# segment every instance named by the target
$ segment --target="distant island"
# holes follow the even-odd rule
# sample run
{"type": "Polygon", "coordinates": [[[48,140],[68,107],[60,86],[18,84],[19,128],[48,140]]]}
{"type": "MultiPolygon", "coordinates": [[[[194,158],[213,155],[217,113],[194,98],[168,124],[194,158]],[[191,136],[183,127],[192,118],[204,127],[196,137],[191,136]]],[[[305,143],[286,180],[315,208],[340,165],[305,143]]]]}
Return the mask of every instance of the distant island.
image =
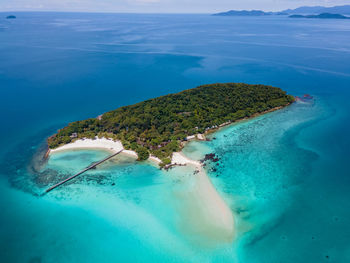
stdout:
{"type": "Polygon", "coordinates": [[[288,17],[293,18],[310,18],[327,19],[350,19],[350,17],[345,16],[343,15],[337,14],[325,13],[321,13],[323,14],[315,15],[292,15],[288,17]]]}
{"type": "Polygon", "coordinates": [[[103,114],[98,117],[71,123],[56,134],[48,138],[49,149],[53,149],[81,139],[88,139],[103,138],[121,142],[124,149],[136,152],[139,160],[145,160],[149,158],[150,154],[159,160],[160,165],[170,164],[172,154],[181,150],[185,141],[197,137],[201,139],[205,138],[203,134],[241,119],[251,117],[257,114],[275,110],[288,105],[294,101],[294,97],[286,94],[286,92],[276,87],[261,85],[252,85],[240,83],[226,83],[206,85],[176,93],[144,101],[133,105],[121,107],[117,109],[103,114]]]}
{"type": "Polygon", "coordinates": [[[350,5],[345,5],[341,6],[328,7],[320,6],[305,6],[294,9],[288,9],[281,12],[284,12],[290,14],[308,14],[306,15],[317,14],[328,13],[335,14],[350,15],[350,5]]]}
{"type": "Polygon", "coordinates": [[[16,16],[12,15],[10,15],[5,18],[7,19],[16,19],[16,16]]]}
{"type": "Polygon", "coordinates": [[[215,16],[260,16],[271,15],[271,13],[267,13],[263,11],[259,10],[250,10],[252,11],[244,10],[239,11],[235,10],[230,10],[230,11],[213,14],[215,16]]]}
{"type": "Polygon", "coordinates": [[[230,10],[230,11],[213,14],[215,16],[258,16],[281,15],[315,15],[327,13],[331,14],[350,15],[350,5],[345,5],[341,6],[328,7],[320,6],[305,6],[294,9],[289,9],[277,12],[270,12],[259,10],[230,10]]]}

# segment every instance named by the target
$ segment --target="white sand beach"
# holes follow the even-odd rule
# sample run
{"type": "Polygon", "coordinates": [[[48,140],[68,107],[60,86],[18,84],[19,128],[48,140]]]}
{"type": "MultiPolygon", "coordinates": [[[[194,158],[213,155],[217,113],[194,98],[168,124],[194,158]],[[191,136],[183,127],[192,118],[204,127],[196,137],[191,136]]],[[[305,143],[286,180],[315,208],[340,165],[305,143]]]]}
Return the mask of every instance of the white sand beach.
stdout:
{"type": "Polygon", "coordinates": [[[188,235],[191,239],[195,239],[199,242],[203,242],[203,240],[212,240],[215,244],[217,241],[224,242],[232,242],[235,236],[234,217],[231,210],[216,190],[203,168],[196,166],[196,168],[199,172],[185,179],[184,183],[186,186],[185,191],[182,186],[173,192],[176,197],[177,208],[181,217],[179,220],[179,226],[182,231],[188,235]]]}
{"type": "Polygon", "coordinates": [[[197,167],[201,167],[201,163],[199,161],[195,161],[190,159],[187,157],[181,152],[174,152],[172,156],[172,164],[182,165],[186,165],[189,164],[193,165],[197,167]]]}
{"type": "Polygon", "coordinates": [[[98,138],[94,139],[79,139],[73,142],[59,147],[55,149],[50,149],[50,154],[53,153],[61,151],[69,150],[82,149],[101,149],[108,150],[113,152],[117,152],[123,149],[124,149],[122,143],[119,141],[114,141],[110,139],[102,138],[98,138]]]}
{"type": "Polygon", "coordinates": [[[200,207],[197,216],[201,216],[202,220],[206,222],[211,228],[204,231],[210,231],[212,235],[231,241],[234,236],[234,220],[232,212],[217,191],[204,170],[200,168],[200,172],[197,174],[196,181],[196,188],[195,186],[192,202],[197,202],[200,207]]]}
{"type": "Polygon", "coordinates": [[[73,142],[59,147],[55,149],[51,149],[49,154],[54,154],[54,153],[68,150],[89,149],[101,149],[109,151],[114,153],[123,150],[122,154],[125,154],[133,157],[138,158],[138,156],[136,152],[131,150],[127,150],[125,149],[120,141],[115,141],[110,139],[102,138],[98,138],[94,139],[79,139],[73,142]]]}
{"type": "Polygon", "coordinates": [[[151,155],[150,154],[149,160],[154,162],[158,164],[160,164],[162,162],[158,157],[151,155]]]}
{"type": "Polygon", "coordinates": [[[128,150],[124,149],[122,153],[125,154],[126,154],[133,157],[138,158],[138,156],[136,152],[131,150],[128,150]]]}

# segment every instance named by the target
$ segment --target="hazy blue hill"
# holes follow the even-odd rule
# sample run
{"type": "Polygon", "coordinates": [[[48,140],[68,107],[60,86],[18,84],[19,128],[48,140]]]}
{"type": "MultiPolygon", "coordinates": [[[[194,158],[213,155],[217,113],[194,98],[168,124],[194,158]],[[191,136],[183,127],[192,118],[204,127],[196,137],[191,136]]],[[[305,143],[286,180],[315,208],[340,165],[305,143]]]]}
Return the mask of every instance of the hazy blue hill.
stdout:
{"type": "MultiPolygon", "coordinates": [[[[230,11],[213,14],[213,15],[218,16],[254,16],[277,15],[315,15],[322,14],[326,13],[331,14],[350,15],[350,5],[344,5],[342,6],[327,7],[321,6],[305,6],[299,7],[295,9],[289,9],[278,12],[265,12],[261,10],[230,10],[230,11]]],[[[318,17],[321,18],[334,18],[332,17],[318,17]]]]}
{"type": "Polygon", "coordinates": [[[327,7],[319,6],[305,6],[294,9],[289,9],[282,11],[290,14],[319,14],[324,13],[343,14],[350,14],[350,5],[344,5],[342,6],[327,7]]]}
{"type": "Polygon", "coordinates": [[[10,15],[5,18],[10,19],[15,19],[17,17],[13,15],[10,15]]]}
{"type": "Polygon", "coordinates": [[[230,10],[230,11],[213,14],[213,15],[218,16],[260,16],[271,15],[271,13],[269,13],[259,10],[250,10],[252,11],[244,10],[239,11],[235,10],[230,10]]]}
{"type": "Polygon", "coordinates": [[[328,19],[350,19],[350,17],[347,17],[339,14],[323,13],[322,14],[316,15],[292,15],[288,17],[293,18],[311,18],[328,19]]]}
{"type": "Polygon", "coordinates": [[[290,14],[306,14],[317,13],[321,13],[322,11],[325,7],[321,6],[304,6],[294,9],[289,9],[282,11],[290,14]]]}
{"type": "Polygon", "coordinates": [[[346,5],[342,6],[338,6],[327,8],[326,9],[327,12],[331,13],[344,14],[349,14],[350,16],[350,5],[346,5]]]}

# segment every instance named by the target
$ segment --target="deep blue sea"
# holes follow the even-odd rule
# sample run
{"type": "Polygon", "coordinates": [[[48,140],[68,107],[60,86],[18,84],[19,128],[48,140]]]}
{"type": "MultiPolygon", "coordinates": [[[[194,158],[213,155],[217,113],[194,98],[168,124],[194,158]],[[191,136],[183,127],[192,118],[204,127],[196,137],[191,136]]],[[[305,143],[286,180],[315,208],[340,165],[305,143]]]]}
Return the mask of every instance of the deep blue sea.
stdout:
{"type": "Polygon", "coordinates": [[[18,19],[6,20],[7,13],[0,13],[0,162],[0,262],[60,263],[78,262],[209,262],[266,263],[350,263],[350,22],[346,20],[293,19],[282,16],[258,17],[221,17],[205,15],[114,14],[70,13],[15,13],[18,19]],[[191,230],[200,219],[189,215],[191,210],[185,197],[192,185],[192,172],[186,168],[177,168],[167,173],[147,162],[137,164],[132,158],[121,156],[45,196],[39,196],[48,185],[83,168],[109,154],[103,151],[85,150],[55,154],[42,169],[35,158],[44,148],[45,139],[69,122],[93,117],[115,108],[158,96],[216,82],[242,82],[278,86],[293,95],[309,94],[315,98],[307,103],[298,102],[284,109],[227,127],[210,136],[212,141],[189,143],[184,150],[185,154],[198,160],[206,153],[216,152],[220,159],[218,167],[207,166],[207,173],[215,187],[234,214],[236,234],[234,241],[207,240],[191,230]]]}

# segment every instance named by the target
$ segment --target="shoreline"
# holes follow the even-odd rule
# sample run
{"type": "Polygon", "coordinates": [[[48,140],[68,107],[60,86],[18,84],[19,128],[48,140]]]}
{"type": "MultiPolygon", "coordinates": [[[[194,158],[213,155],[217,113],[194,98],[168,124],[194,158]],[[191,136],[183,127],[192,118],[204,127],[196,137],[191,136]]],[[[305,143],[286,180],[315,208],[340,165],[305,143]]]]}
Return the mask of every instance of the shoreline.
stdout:
{"type": "Polygon", "coordinates": [[[174,152],[171,160],[171,164],[174,165],[187,165],[189,164],[194,166],[197,168],[203,167],[202,166],[202,164],[198,161],[193,160],[189,158],[181,151],[182,152],[174,152]]]}
{"type": "MultiPolygon", "coordinates": [[[[121,141],[103,137],[104,138],[98,138],[96,135],[95,139],[90,139],[86,138],[82,139],[78,139],[73,142],[64,145],[54,149],[48,149],[43,159],[49,158],[51,154],[58,152],[67,150],[90,149],[98,149],[105,150],[109,151],[113,153],[123,150],[122,153],[133,157],[138,158],[137,152],[130,150],[126,150],[122,145],[121,141]]],[[[207,140],[206,136],[216,132],[222,128],[232,125],[237,124],[243,121],[252,119],[263,115],[269,113],[285,108],[293,104],[293,102],[283,106],[279,106],[260,113],[256,113],[248,117],[242,118],[237,120],[233,122],[229,121],[222,124],[214,128],[207,129],[203,134],[198,133],[187,137],[188,139],[181,142],[181,148],[180,152],[173,152],[170,165],[167,167],[176,166],[182,166],[191,164],[197,167],[201,167],[202,165],[199,161],[193,160],[189,158],[183,154],[182,150],[189,142],[194,140],[201,141],[205,141],[207,140]]],[[[150,154],[149,158],[146,160],[158,165],[160,165],[162,161],[157,157],[150,154]]]]}
{"type": "Polygon", "coordinates": [[[292,102],[284,106],[281,106],[275,107],[266,111],[260,112],[261,113],[256,113],[248,117],[245,117],[237,120],[233,122],[228,122],[221,124],[215,128],[211,128],[207,130],[202,134],[197,134],[190,136],[186,137],[190,139],[181,142],[181,151],[180,151],[182,154],[182,149],[189,143],[192,141],[205,141],[209,140],[206,136],[214,133],[218,131],[231,125],[235,125],[240,123],[244,121],[250,120],[255,118],[278,110],[283,109],[293,104],[295,101],[292,102]]]}
{"type": "Polygon", "coordinates": [[[256,113],[248,117],[241,118],[234,121],[229,121],[221,124],[214,128],[211,128],[205,131],[203,134],[198,134],[194,136],[194,138],[187,141],[183,141],[184,145],[188,142],[194,140],[203,141],[207,140],[205,136],[208,135],[216,132],[222,128],[232,125],[234,125],[244,121],[253,119],[260,116],[282,109],[283,109],[293,104],[295,102],[292,102],[284,106],[280,106],[272,108],[268,110],[258,113],[256,113]],[[199,138],[202,136],[203,136],[205,137],[199,138]]]}
{"type": "MultiPolygon", "coordinates": [[[[45,159],[51,157],[49,156],[58,152],[77,150],[84,149],[92,149],[90,150],[98,149],[105,150],[114,153],[118,152],[122,150],[121,154],[124,154],[135,158],[139,158],[136,152],[131,150],[126,150],[123,146],[121,142],[117,140],[117,141],[111,139],[103,138],[96,138],[94,139],[79,139],[72,142],[59,147],[55,149],[48,149],[44,157],[45,159]]],[[[174,153],[175,158],[173,156],[171,165],[180,165],[195,164],[197,167],[200,163],[192,160],[180,153],[174,153]]],[[[151,155],[147,160],[158,165],[161,163],[161,160],[155,156],[151,155]]]]}
{"type": "MultiPolygon", "coordinates": [[[[52,154],[59,152],[79,150],[89,149],[90,150],[102,150],[107,151],[111,153],[115,153],[120,151],[122,150],[121,154],[127,155],[131,157],[138,158],[138,156],[136,152],[131,150],[127,150],[125,149],[120,141],[115,141],[111,139],[103,138],[97,138],[93,139],[87,139],[89,138],[82,139],[78,139],[73,142],[66,144],[55,149],[48,149],[47,153],[45,154],[45,158],[49,158],[52,154]]],[[[154,159],[151,160],[155,161],[154,159]]]]}

